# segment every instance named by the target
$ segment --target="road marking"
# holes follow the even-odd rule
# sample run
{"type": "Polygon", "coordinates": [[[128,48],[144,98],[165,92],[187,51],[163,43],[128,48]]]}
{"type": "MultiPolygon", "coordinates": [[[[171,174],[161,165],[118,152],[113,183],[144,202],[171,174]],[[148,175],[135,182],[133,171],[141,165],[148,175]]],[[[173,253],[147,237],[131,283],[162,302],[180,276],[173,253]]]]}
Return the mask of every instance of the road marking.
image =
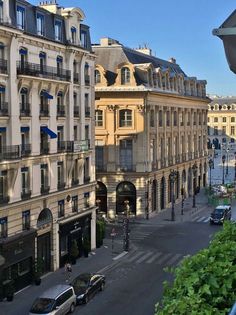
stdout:
{"type": "Polygon", "coordinates": [[[163,264],[165,260],[166,261],[172,254],[173,253],[166,253],[168,254],[164,254],[164,255],[161,259],[157,261],[157,264],[163,264]]]}
{"type": "Polygon", "coordinates": [[[159,252],[155,254],[148,260],[147,261],[146,263],[150,264],[151,263],[160,256],[163,254],[160,252],[159,252]]]}
{"type": "Polygon", "coordinates": [[[175,254],[167,263],[168,266],[172,265],[183,255],[181,254],[175,254]]]}
{"type": "Polygon", "coordinates": [[[140,256],[144,254],[146,252],[143,251],[139,251],[141,252],[138,252],[132,256],[132,257],[127,259],[128,262],[131,262],[138,258],[140,256]]]}
{"type": "Polygon", "coordinates": [[[210,218],[209,216],[208,218],[203,221],[204,223],[209,222],[210,218]]]}
{"type": "Polygon", "coordinates": [[[136,263],[136,264],[140,264],[142,262],[152,255],[153,255],[153,252],[147,252],[149,253],[145,253],[147,254],[137,260],[136,263]]]}
{"type": "Polygon", "coordinates": [[[204,220],[206,217],[205,216],[203,217],[199,218],[201,219],[196,220],[196,222],[200,222],[204,220]]]}
{"type": "Polygon", "coordinates": [[[117,260],[126,255],[127,254],[129,253],[126,251],[125,251],[123,252],[115,257],[114,256],[113,260],[117,260]]]}

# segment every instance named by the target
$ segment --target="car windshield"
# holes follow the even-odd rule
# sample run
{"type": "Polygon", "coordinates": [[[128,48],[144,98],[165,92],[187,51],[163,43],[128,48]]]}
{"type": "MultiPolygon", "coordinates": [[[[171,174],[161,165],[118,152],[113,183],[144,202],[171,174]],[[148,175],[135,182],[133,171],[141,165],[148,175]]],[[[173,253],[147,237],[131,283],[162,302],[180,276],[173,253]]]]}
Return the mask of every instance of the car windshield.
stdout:
{"type": "Polygon", "coordinates": [[[215,209],[214,212],[214,214],[218,215],[222,215],[224,213],[224,209],[215,209]]]}
{"type": "Polygon", "coordinates": [[[52,311],[54,306],[55,300],[47,298],[39,298],[37,299],[36,299],[32,307],[31,308],[30,312],[36,314],[46,314],[52,311]]]}
{"type": "Polygon", "coordinates": [[[82,279],[78,278],[76,279],[72,282],[72,286],[76,286],[78,288],[86,288],[88,285],[88,281],[86,279],[82,279]]]}

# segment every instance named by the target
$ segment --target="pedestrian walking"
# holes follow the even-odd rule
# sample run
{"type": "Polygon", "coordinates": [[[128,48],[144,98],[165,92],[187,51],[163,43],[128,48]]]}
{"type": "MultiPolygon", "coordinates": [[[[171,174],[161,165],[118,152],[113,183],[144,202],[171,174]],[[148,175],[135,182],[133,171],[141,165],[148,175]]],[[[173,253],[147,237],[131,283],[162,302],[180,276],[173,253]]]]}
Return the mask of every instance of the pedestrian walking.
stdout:
{"type": "Polygon", "coordinates": [[[72,271],[72,267],[70,263],[68,262],[66,262],[65,267],[66,281],[67,282],[70,280],[72,271]]]}

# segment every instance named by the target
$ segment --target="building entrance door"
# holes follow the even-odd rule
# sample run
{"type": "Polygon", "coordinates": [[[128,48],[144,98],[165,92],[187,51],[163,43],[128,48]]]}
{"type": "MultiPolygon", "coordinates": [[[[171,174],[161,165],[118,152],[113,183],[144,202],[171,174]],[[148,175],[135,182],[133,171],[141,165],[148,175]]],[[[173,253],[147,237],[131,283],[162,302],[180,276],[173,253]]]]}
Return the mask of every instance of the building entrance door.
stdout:
{"type": "Polygon", "coordinates": [[[45,273],[51,270],[51,233],[49,232],[37,237],[37,257],[40,259],[42,259],[42,272],[45,273]]]}

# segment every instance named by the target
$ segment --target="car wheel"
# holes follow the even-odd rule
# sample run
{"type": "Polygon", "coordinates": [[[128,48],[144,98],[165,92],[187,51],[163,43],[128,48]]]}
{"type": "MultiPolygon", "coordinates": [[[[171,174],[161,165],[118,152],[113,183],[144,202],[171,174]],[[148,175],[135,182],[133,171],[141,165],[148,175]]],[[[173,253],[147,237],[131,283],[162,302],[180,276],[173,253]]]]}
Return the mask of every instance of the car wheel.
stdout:
{"type": "Polygon", "coordinates": [[[89,302],[89,298],[87,294],[86,294],[84,298],[84,304],[87,304],[89,302]]]}
{"type": "Polygon", "coordinates": [[[75,304],[73,302],[70,307],[69,313],[73,313],[75,309],[75,304]]]}
{"type": "Polygon", "coordinates": [[[105,283],[103,281],[100,286],[100,291],[103,291],[105,287],[105,283]]]}

